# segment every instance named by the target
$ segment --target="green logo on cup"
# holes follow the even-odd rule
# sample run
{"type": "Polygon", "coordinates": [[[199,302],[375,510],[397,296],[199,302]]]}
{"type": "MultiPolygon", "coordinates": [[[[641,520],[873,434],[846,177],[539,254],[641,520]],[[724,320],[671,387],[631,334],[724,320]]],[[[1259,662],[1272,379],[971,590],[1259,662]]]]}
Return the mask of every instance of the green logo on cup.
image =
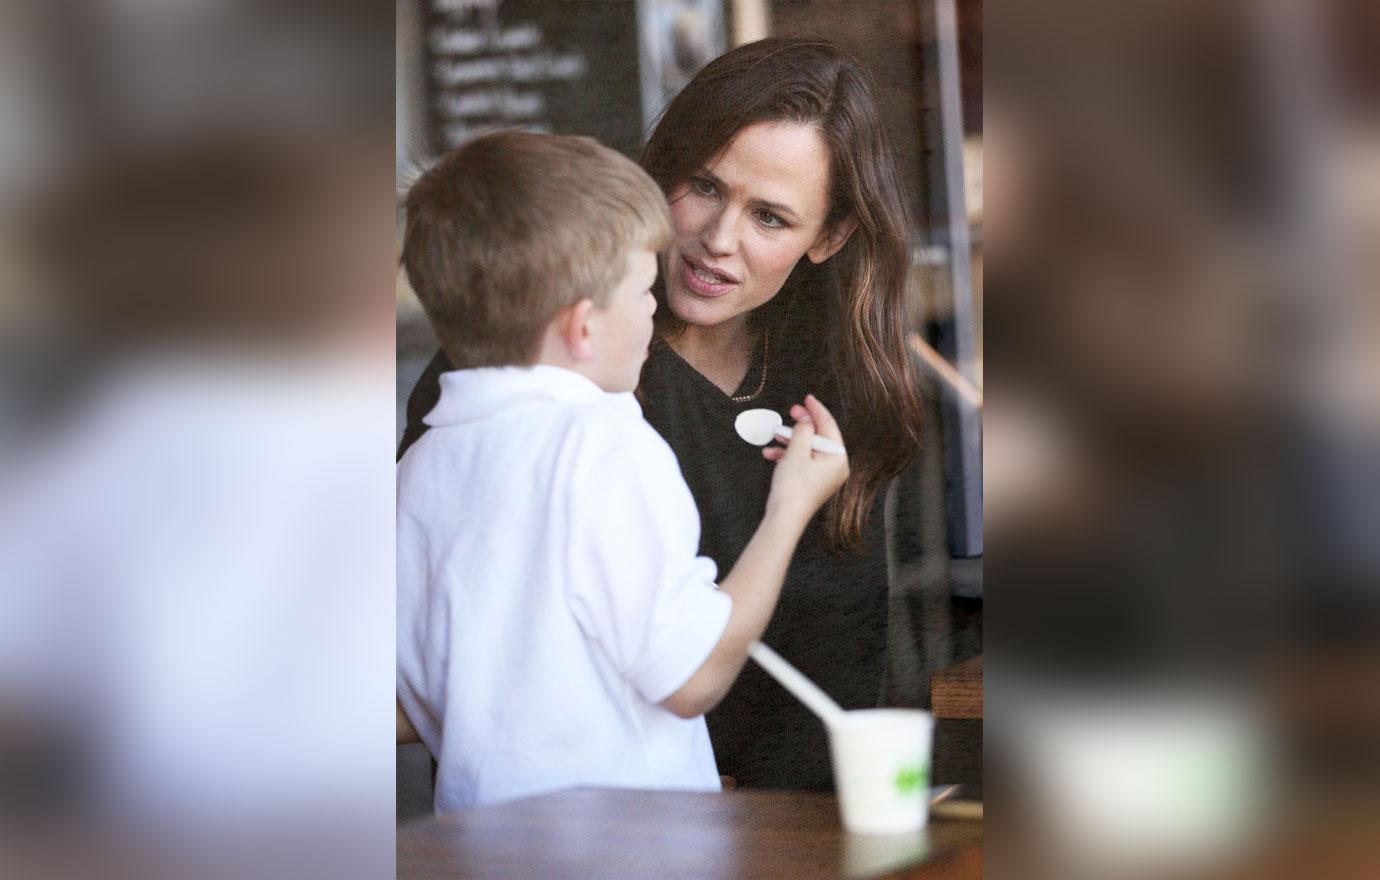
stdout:
{"type": "Polygon", "coordinates": [[[927,768],[921,765],[906,766],[899,770],[895,778],[895,785],[897,790],[902,793],[909,793],[919,790],[927,785],[927,768]]]}

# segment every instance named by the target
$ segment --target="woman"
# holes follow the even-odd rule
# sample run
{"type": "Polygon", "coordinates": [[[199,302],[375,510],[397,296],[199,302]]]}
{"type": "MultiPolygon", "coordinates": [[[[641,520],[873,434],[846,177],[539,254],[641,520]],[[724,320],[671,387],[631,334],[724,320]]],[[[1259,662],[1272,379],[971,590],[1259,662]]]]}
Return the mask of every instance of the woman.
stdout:
{"type": "MultiPolygon", "coordinates": [[[[919,404],[903,338],[910,224],[902,187],[866,75],[856,62],[819,40],[769,39],[739,47],[710,63],[671,102],[650,138],[641,162],[667,195],[674,232],[658,285],[657,335],[637,389],[647,418],[674,449],[703,519],[700,551],[728,572],[761,519],[777,448],[762,453],[737,438],[732,424],[739,411],[761,407],[783,412],[812,392],[835,411],[850,452],[851,476],[837,497],[818,515],[799,545],[765,640],[848,709],[878,705],[884,681],[888,587],[882,510],[883,486],[912,458],[919,444],[919,404]]],[[[828,744],[821,723],[751,663],[708,721],[720,772],[752,787],[828,789],[830,780],[828,744]]],[[[404,450],[425,428],[421,421],[438,397],[437,377],[449,367],[438,354],[412,394],[404,450]]]]}

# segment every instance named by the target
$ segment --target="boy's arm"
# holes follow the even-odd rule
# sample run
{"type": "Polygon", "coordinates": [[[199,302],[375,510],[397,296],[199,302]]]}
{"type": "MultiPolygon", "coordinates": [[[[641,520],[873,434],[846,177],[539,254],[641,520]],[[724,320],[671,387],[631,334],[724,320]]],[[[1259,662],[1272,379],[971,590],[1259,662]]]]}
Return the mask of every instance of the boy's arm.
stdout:
{"type": "Polygon", "coordinates": [[[395,698],[396,704],[397,744],[407,744],[420,742],[420,737],[407,716],[399,700],[395,698]]]}
{"type": "Polygon", "coordinates": [[[799,511],[770,510],[727,577],[721,581],[719,588],[733,599],[731,614],[722,635],[706,660],[677,691],[660,704],[681,718],[691,718],[705,713],[721,700],[746,662],[748,647],[762,635],[775,608],[789,563],[812,510],[802,516],[799,511]]]}
{"type": "Polygon", "coordinates": [[[683,719],[708,712],[724,696],[746,662],[748,647],[762,636],[774,610],[791,559],[800,538],[813,513],[843,484],[848,475],[847,457],[812,453],[810,444],[815,432],[841,443],[841,438],[831,413],[811,395],[804,406],[792,407],[792,415],[797,421],[794,436],[785,450],[769,447],[765,457],[778,462],[763,521],[727,577],[720,582],[719,589],[732,597],[732,611],[721,637],[704,662],[679,689],[660,704],[683,719]]]}

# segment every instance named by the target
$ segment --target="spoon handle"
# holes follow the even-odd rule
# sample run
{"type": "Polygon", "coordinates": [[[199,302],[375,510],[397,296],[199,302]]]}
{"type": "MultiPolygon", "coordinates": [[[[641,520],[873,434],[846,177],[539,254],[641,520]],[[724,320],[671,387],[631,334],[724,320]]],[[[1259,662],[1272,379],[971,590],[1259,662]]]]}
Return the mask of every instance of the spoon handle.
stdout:
{"type": "MultiPolygon", "coordinates": [[[[814,435],[811,445],[813,450],[818,452],[837,455],[845,455],[846,451],[843,446],[825,437],[814,435]]],[[[789,441],[794,435],[792,428],[782,425],[775,428],[775,435],[789,441]]]]}

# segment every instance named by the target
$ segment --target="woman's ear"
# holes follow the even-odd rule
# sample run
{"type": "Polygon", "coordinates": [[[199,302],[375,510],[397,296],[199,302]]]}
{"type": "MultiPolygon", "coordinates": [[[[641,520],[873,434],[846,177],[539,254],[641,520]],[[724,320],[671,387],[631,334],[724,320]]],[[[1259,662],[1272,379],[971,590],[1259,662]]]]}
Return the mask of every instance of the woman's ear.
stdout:
{"type": "Polygon", "coordinates": [[[560,311],[555,320],[555,330],[570,359],[577,362],[588,360],[594,355],[593,336],[593,327],[595,316],[594,304],[590,298],[584,298],[560,311]]]}
{"type": "Polygon", "coordinates": [[[813,264],[822,263],[837,253],[847,242],[858,226],[855,217],[850,216],[839,221],[822,232],[817,240],[805,254],[813,264]]]}

